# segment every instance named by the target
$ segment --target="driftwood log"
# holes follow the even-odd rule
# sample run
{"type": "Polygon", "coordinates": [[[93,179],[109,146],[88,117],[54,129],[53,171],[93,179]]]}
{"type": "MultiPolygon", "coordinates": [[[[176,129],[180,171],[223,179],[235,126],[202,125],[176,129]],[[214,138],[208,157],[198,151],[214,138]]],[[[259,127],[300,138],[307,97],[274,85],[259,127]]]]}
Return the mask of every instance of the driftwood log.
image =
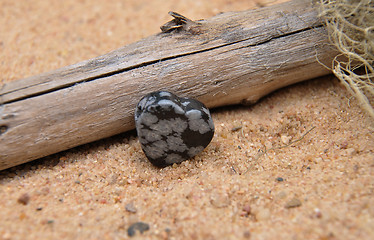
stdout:
{"type": "Polygon", "coordinates": [[[250,11],[223,13],[207,20],[192,21],[175,13],[171,14],[175,19],[162,26],[162,32],[99,57],[39,75],[8,83],[0,87],[0,170],[4,169],[86,143],[111,136],[134,128],[133,114],[135,105],[144,94],[161,89],[168,90],[182,96],[197,98],[211,108],[226,105],[244,103],[253,103],[263,96],[277,89],[294,83],[328,74],[328,70],[317,61],[329,64],[336,52],[329,46],[327,32],[318,17],[318,10],[310,0],[297,0],[282,4],[250,11]]]}

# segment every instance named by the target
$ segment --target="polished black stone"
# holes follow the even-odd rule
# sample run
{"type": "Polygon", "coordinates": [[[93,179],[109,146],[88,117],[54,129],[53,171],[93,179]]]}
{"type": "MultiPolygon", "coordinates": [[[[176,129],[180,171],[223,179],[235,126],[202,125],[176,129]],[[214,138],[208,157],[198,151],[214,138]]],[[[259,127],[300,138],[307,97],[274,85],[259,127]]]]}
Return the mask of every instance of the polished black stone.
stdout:
{"type": "Polygon", "coordinates": [[[186,98],[181,98],[169,92],[163,91],[158,91],[145,95],[139,102],[135,110],[135,119],[136,127],[140,143],[145,154],[152,164],[159,167],[163,167],[184,161],[193,157],[202,151],[209,144],[213,137],[214,133],[214,125],[208,108],[202,103],[194,99],[186,98]]]}

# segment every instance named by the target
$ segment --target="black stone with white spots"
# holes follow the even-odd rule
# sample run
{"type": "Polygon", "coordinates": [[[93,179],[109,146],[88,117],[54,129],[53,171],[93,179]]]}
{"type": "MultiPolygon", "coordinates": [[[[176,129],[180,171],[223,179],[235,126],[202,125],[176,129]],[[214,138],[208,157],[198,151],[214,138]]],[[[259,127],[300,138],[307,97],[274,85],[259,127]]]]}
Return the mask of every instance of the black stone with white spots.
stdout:
{"type": "Polygon", "coordinates": [[[200,102],[194,99],[186,98],[181,98],[169,92],[163,91],[158,91],[148,94],[140,100],[135,110],[135,120],[137,132],[143,151],[152,164],[159,167],[163,167],[184,161],[203,151],[210,142],[214,134],[214,125],[209,110],[200,102]]]}

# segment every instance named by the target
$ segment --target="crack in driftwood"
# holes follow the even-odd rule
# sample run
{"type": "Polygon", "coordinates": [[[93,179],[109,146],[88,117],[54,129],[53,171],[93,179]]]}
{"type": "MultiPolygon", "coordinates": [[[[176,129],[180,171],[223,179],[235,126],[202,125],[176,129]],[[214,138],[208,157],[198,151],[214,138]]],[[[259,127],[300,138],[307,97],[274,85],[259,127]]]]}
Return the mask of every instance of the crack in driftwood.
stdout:
{"type": "MultiPolygon", "coordinates": [[[[3,95],[31,87],[35,86],[38,84],[28,86],[24,88],[17,89],[0,95],[0,104],[5,104],[23,100],[29,98],[38,96],[56,91],[74,86],[77,84],[88,82],[107,77],[110,77],[124,72],[143,67],[148,66],[160,62],[178,58],[210,51],[228,46],[234,45],[240,43],[241,43],[249,40],[253,38],[247,38],[236,41],[208,48],[190,52],[184,53],[179,55],[175,55],[146,62],[121,69],[103,74],[80,80],[81,81],[76,81],[69,84],[61,85],[58,87],[48,89],[48,90],[36,92],[35,94],[31,94],[5,101],[1,99],[3,95]]],[[[311,29],[312,27],[305,27],[307,28],[300,29],[296,31],[290,32],[276,36],[271,37],[263,39],[257,42],[240,47],[242,48],[246,48],[250,47],[257,46],[264,44],[272,40],[281,38],[285,37],[305,31],[311,29]]],[[[313,27],[315,29],[323,26],[322,24],[313,27]]],[[[168,29],[165,33],[169,33],[172,29],[168,29]]]]}
{"type": "Polygon", "coordinates": [[[296,16],[301,23],[297,27],[289,26],[288,21],[294,21],[295,14],[286,14],[281,11],[277,12],[279,16],[270,18],[272,22],[259,22],[259,25],[254,27],[250,25],[245,34],[235,31],[241,31],[241,25],[243,20],[234,15],[230,15],[233,19],[228,18],[226,23],[221,20],[205,20],[193,21],[177,13],[173,12],[168,13],[175,18],[162,26],[161,27],[163,32],[150,37],[139,42],[105,55],[47,73],[21,80],[21,83],[17,85],[18,81],[4,84],[0,90],[0,104],[10,103],[71,87],[77,84],[91,81],[107,77],[160,62],[200,53],[251,40],[247,47],[256,46],[264,44],[273,39],[284,37],[315,27],[320,27],[321,23],[312,17],[314,11],[306,10],[303,16],[296,16]],[[153,42],[158,42],[156,47],[162,46],[162,41],[168,46],[170,42],[174,44],[174,50],[168,51],[149,57],[153,60],[142,59],[141,56],[145,54],[139,51],[145,46],[145,51],[153,51],[152,46],[153,42]],[[178,54],[179,49],[189,45],[191,46],[196,45],[195,50],[193,48],[187,49],[178,54]],[[268,32],[266,29],[273,26],[276,30],[268,32]],[[277,23],[285,21],[285,26],[277,23]],[[192,38],[198,34],[198,38],[192,38]],[[139,59],[134,61],[135,57],[139,59]]]}

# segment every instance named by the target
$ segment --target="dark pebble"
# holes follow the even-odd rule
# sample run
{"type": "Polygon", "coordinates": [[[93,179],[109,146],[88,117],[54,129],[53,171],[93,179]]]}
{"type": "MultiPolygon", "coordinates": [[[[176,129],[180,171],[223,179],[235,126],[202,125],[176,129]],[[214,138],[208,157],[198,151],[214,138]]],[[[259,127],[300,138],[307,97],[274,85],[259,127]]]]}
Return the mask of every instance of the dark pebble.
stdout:
{"type": "Polygon", "coordinates": [[[41,221],[41,224],[45,225],[49,224],[47,225],[51,225],[54,224],[54,220],[49,220],[45,219],[41,221]]]}
{"type": "Polygon", "coordinates": [[[141,233],[142,233],[149,230],[150,228],[148,224],[143,222],[137,222],[133,224],[128,228],[127,232],[128,230],[128,236],[131,237],[135,236],[137,230],[138,231],[141,233]]]}
{"type": "Polygon", "coordinates": [[[163,91],[153,92],[148,94],[139,101],[135,110],[135,123],[137,132],[142,149],[149,161],[154,165],[158,167],[164,167],[190,159],[204,150],[211,141],[214,135],[214,123],[208,108],[201,102],[195,99],[179,97],[169,92],[163,91]]]}
{"type": "Polygon", "coordinates": [[[278,177],[277,176],[276,181],[281,182],[285,180],[281,177],[278,177]]]}

